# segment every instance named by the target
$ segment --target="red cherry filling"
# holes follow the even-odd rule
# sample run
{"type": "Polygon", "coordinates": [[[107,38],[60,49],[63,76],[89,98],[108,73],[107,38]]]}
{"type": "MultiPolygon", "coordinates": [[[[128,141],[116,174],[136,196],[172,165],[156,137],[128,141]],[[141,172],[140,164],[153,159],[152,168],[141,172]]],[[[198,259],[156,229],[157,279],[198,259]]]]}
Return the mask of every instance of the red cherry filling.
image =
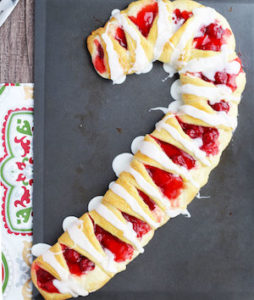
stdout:
{"type": "Polygon", "coordinates": [[[216,72],[214,78],[214,80],[212,80],[206,77],[203,73],[199,73],[198,75],[201,79],[205,81],[210,82],[216,85],[222,84],[228,86],[233,92],[237,89],[236,80],[238,74],[230,74],[225,72],[227,71],[223,71],[219,72],[216,72]]]}
{"type": "Polygon", "coordinates": [[[102,247],[107,249],[109,250],[115,255],[114,260],[119,263],[119,262],[123,262],[132,258],[134,250],[134,249],[131,245],[124,242],[119,239],[108,232],[104,230],[104,229],[97,225],[94,225],[94,228],[95,234],[102,247]]]}
{"type": "Polygon", "coordinates": [[[137,189],[138,192],[140,196],[147,205],[152,212],[158,223],[160,223],[162,221],[164,214],[163,212],[151,198],[143,192],[137,189]]]}
{"type": "Polygon", "coordinates": [[[200,138],[201,138],[203,143],[200,149],[206,152],[207,155],[215,155],[219,153],[218,142],[219,133],[217,129],[218,128],[214,128],[196,125],[186,123],[182,122],[179,118],[177,118],[179,123],[186,134],[193,139],[200,138]]]}
{"type": "Polygon", "coordinates": [[[209,100],[208,103],[215,111],[223,111],[227,113],[228,113],[230,109],[230,105],[224,100],[221,100],[221,101],[214,104],[211,104],[209,100]]]}
{"type": "Polygon", "coordinates": [[[115,38],[119,43],[120,45],[126,49],[127,49],[127,43],[126,36],[124,30],[120,27],[119,26],[116,30],[115,34],[115,38]]]}
{"type": "Polygon", "coordinates": [[[189,170],[195,167],[195,160],[192,156],[180,149],[176,147],[171,144],[164,142],[152,136],[171,160],[176,164],[184,167],[188,169],[189,170]]]}
{"type": "Polygon", "coordinates": [[[183,182],[182,178],[173,174],[160,169],[149,165],[145,165],[145,167],[151,177],[156,185],[160,188],[163,194],[169,199],[176,199],[180,194],[180,192],[183,187],[183,182]]]}
{"type": "Polygon", "coordinates": [[[61,245],[63,252],[63,254],[69,269],[72,274],[79,276],[83,275],[90,271],[94,270],[95,266],[95,264],[86,257],[80,254],[76,251],[73,249],[71,249],[64,245],[61,245]]]}
{"type": "Polygon", "coordinates": [[[172,18],[175,24],[177,24],[181,22],[183,25],[193,14],[192,12],[184,11],[180,11],[180,9],[175,9],[173,13],[173,14],[172,18]]]}
{"type": "Polygon", "coordinates": [[[35,266],[38,287],[49,293],[60,293],[58,289],[54,286],[53,282],[56,278],[53,276],[48,272],[37,265],[35,266]]]}
{"type": "Polygon", "coordinates": [[[155,210],[156,209],[156,205],[154,201],[147,195],[143,192],[139,190],[138,191],[138,192],[140,196],[147,205],[151,211],[155,210]]]}
{"type": "Polygon", "coordinates": [[[210,82],[216,85],[222,84],[228,86],[232,91],[233,93],[237,88],[236,79],[238,75],[242,72],[243,72],[241,61],[238,57],[237,59],[233,60],[237,62],[240,64],[240,69],[238,73],[236,74],[230,74],[225,71],[226,70],[216,72],[214,78],[214,80],[212,80],[206,77],[202,72],[196,73],[195,72],[195,76],[197,76],[203,80],[209,82],[210,82]]]}
{"type": "Polygon", "coordinates": [[[102,46],[98,40],[96,39],[95,38],[94,42],[96,46],[97,50],[97,54],[94,60],[94,65],[96,70],[101,74],[106,72],[106,68],[104,62],[104,51],[102,46]]]}
{"type": "Polygon", "coordinates": [[[221,50],[221,46],[227,42],[227,39],[231,32],[229,29],[224,29],[217,23],[211,23],[211,24],[207,26],[203,26],[200,30],[201,34],[201,36],[195,37],[193,43],[194,48],[202,50],[220,51],[221,50]]]}
{"type": "Polygon", "coordinates": [[[147,233],[151,230],[151,227],[145,222],[135,217],[130,215],[123,212],[122,213],[123,217],[129,222],[131,222],[133,226],[133,230],[137,233],[137,238],[141,238],[147,233]]]}
{"type": "Polygon", "coordinates": [[[136,17],[132,16],[129,16],[129,19],[137,26],[144,37],[147,37],[149,33],[152,26],[153,22],[156,17],[158,13],[158,5],[156,1],[155,3],[151,4],[148,5],[144,7],[138,12],[136,17]]]}

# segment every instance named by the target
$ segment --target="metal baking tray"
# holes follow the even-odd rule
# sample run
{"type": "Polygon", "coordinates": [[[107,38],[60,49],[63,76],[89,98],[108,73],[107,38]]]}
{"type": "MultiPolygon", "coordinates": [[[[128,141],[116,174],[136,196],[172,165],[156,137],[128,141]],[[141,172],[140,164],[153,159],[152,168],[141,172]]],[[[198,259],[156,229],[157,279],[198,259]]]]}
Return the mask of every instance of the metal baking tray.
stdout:
{"type": "MultiPolygon", "coordinates": [[[[124,9],[130,1],[124,0],[36,0],[35,8],[35,82],[34,191],[33,199],[34,213],[34,243],[41,242],[53,244],[62,232],[62,222],[65,216],[71,215],[80,216],[87,210],[88,201],[95,196],[104,194],[110,182],[115,179],[111,164],[113,159],[117,154],[130,151],[130,144],[134,137],[151,132],[155,123],[162,117],[162,113],[157,111],[149,112],[150,107],[165,106],[171,101],[169,90],[173,80],[162,81],[166,76],[160,63],[155,63],[152,71],[148,74],[128,76],[127,80],[121,85],[114,85],[110,82],[99,77],[94,70],[84,42],[91,31],[104,24],[114,8],[124,9]]],[[[241,55],[247,74],[247,84],[239,110],[239,125],[230,145],[224,153],[218,167],[212,172],[209,182],[201,191],[201,195],[209,195],[210,199],[196,199],[189,207],[191,219],[179,216],[157,231],[153,239],[146,248],[144,253],[128,266],[126,271],[119,274],[98,292],[89,295],[89,299],[122,299],[156,300],[177,299],[197,300],[254,299],[254,154],[253,116],[254,108],[253,54],[254,50],[254,1],[200,1],[215,8],[227,18],[231,25],[237,41],[237,50],[241,55]]],[[[33,299],[42,299],[35,290],[33,299]]]]}

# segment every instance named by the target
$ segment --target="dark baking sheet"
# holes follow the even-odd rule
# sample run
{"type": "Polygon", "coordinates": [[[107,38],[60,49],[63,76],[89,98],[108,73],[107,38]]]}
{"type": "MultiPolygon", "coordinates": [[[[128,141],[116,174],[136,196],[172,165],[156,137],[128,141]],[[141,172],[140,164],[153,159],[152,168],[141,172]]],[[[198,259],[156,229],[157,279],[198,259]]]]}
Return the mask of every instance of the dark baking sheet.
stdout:
{"type": "MultiPolygon", "coordinates": [[[[112,159],[121,152],[128,152],[133,138],[151,131],[154,125],[163,115],[159,112],[147,112],[151,107],[167,105],[170,100],[169,92],[172,80],[161,82],[165,75],[160,64],[155,64],[152,72],[139,76],[133,75],[128,77],[125,83],[119,86],[100,78],[93,69],[84,41],[91,31],[104,24],[114,8],[123,8],[130,2],[126,0],[36,0],[35,59],[35,124],[34,155],[35,159],[34,174],[35,178],[33,202],[34,206],[34,243],[43,242],[53,244],[62,232],[61,227],[63,218],[68,215],[80,216],[86,210],[89,199],[106,191],[109,182],[115,179],[111,166],[112,159]]],[[[123,299],[157,300],[176,299],[180,300],[217,299],[254,299],[254,198],[254,137],[253,133],[254,123],[254,101],[253,62],[254,44],[253,25],[254,1],[217,1],[201,1],[215,8],[228,18],[237,39],[237,49],[240,53],[247,73],[247,85],[240,108],[239,126],[230,145],[223,155],[220,164],[210,177],[209,183],[202,189],[201,194],[210,195],[210,199],[197,199],[190,205],[191,219],[179,216],[157,231],[154,238],[146,248],[145,253],[129,265],[126,271],[119,274],[101,290],[89,296],[89,299],[123,299]]],[[[41,299],[35,290],[33,299],[41,299]]]]}

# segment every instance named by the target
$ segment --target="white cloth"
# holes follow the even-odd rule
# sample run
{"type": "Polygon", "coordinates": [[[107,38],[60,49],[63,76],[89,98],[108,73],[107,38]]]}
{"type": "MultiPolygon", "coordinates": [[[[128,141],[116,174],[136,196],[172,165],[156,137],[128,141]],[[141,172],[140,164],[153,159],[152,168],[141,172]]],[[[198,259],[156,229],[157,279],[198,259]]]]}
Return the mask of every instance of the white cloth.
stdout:
{"type": "Polygon", "coordinates": [[[19,1],[20,0],[1,0],[0,3],[0,28],[5,21],[8,17],[19,1]]]}

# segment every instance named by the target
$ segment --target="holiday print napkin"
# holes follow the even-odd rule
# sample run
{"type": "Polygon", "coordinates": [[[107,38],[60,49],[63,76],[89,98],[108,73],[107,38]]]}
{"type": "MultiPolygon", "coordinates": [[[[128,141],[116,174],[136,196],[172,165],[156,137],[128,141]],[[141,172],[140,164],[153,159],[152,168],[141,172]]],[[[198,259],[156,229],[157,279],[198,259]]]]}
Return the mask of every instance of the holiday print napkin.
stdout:
{"type": "Polygon", "coordinates": [[[0,84],[0,177],[1,227],[2,246],[1,252],[2,262],[2,292],[4,300],[32,299],[32,288],[30,276],[32,233],[32,198],[33,176],[33,157],[32,148],[33,126],[33,84],[0,84]]]}

